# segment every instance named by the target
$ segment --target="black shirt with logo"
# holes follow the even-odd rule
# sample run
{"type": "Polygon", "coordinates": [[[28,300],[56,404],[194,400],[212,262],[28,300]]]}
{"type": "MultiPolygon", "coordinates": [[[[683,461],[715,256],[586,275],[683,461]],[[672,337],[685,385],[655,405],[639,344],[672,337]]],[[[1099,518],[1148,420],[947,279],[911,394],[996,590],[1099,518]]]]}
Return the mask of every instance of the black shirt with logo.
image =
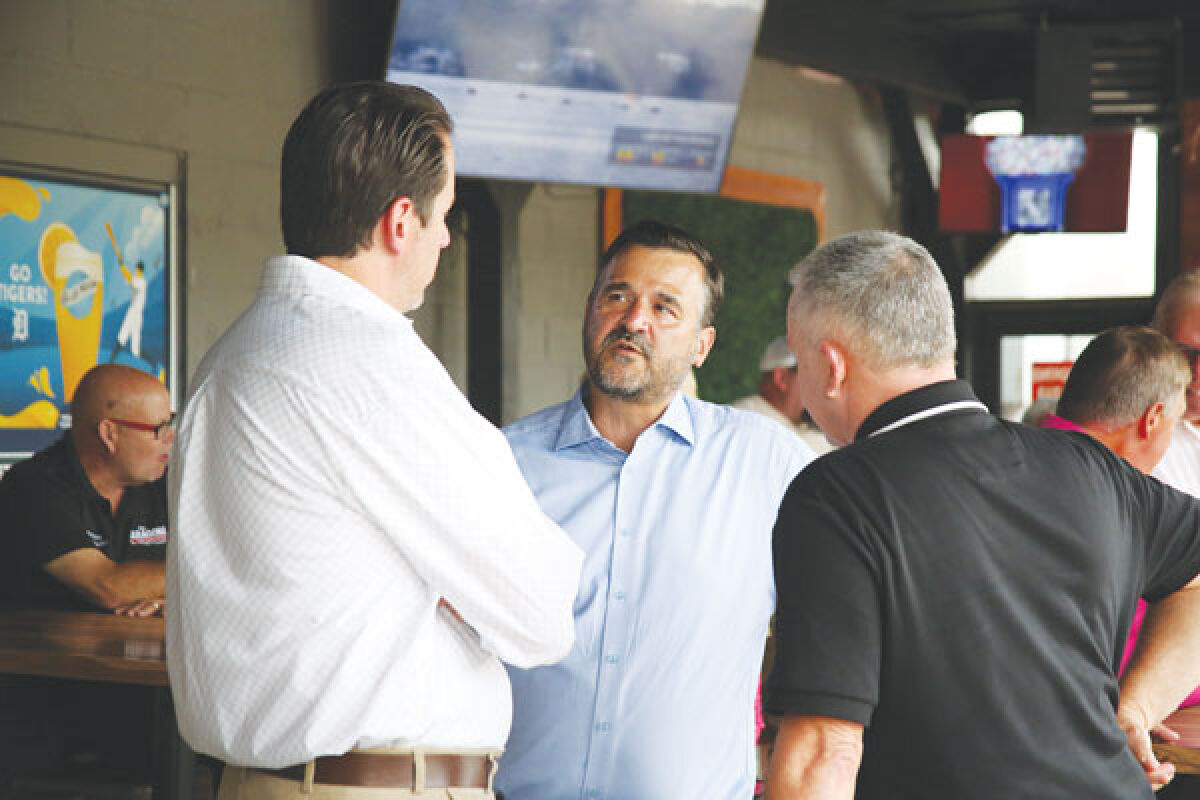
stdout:
{"type": "Polygon", "coordinates": [[[830,716],[864,724],[864,751],[855,793],[859,800],[1074,798],[1125,800],[1154,796],[1115,719],[1119,665],[1139,595],[1153,602],[1179,589],[1200,572],[1200,503],[1135,470],[1086,434],[1029,428],[983,413],[967,383],[947,382],[926,387],[887,402],[865,420],[855,443],[819,458],[798,475],[782,502],[774,535],[777,598],[775,666],[767,684],[766,709],[775,713],[830,716]]]}
{"type": "Polygon", "coordinates": [[[139,559],[162,560],[165,556],[167,516],[165,479],[126,489],[116,513],[87,479],[69,434],[65,434],[57,443],[10,468],[0,481],[0,598],[9,607],[86,610],[94,607],[83,597],[50,576],[43,566],[64,554],[83,548],[96,548],[117,563],[139,559]]]}

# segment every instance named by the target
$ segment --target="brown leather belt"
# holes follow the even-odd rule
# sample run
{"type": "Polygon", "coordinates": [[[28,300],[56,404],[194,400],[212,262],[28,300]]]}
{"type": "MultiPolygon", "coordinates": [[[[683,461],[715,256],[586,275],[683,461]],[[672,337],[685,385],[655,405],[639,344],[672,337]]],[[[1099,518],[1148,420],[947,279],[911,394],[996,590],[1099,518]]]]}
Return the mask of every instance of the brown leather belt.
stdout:
{"type": "MultiPolygon", "coordinates": [[[[320,757],[315,760],[314,783],[363,787],[416,789],[416,755],[404,753],[352,752],[337,756],[320,757]]],[[[492,765],[490,757],[481,755],[426,754],[424,787],[429,788],[488,788],[492,765]]],[[[263,773],[290,780],[303,781],[305,777],[305,764],[277,769],[258,769],[263,773]]]]}

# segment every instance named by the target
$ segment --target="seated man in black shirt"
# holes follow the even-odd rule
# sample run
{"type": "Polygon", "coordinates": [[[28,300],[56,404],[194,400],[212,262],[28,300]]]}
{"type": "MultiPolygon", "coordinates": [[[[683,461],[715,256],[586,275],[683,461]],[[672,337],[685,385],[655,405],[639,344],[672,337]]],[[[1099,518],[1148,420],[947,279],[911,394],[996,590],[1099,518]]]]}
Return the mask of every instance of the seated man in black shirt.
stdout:
{"type": "Polygon", "coordinates": [[[783,715],[768,779],[768,798],[912,800],[917,798],[1151,800],[1151,785],[1169,780],[1174,770],[1152,753],[1149,733],[1200,681],[1200,503],[1136,470],[1096,440],[1007,422],[990,414],[964,381],[955,380],[955,333],[951,295],[936,263],[921,245],[893,233],[869,232],[839,237],[816,250],[795,267],[787,322],[804,404],[832,442],[847,445],[816,460],[797,476],[782,501],[774,533],[777,654],[766,692],[766,710],[783,715]],[[1139,596],[1149,607],[1137,649],[1119,684],[1117,672],[1139,596]]]}
{"type": "Polygon", "coordinates": [[[9,469],[0,482],[0,555],[4,580],[0,582],[0,595],[9,606],[63,609],[106,608],[116,613],[143,616],[161,612],[165,589],[164,564],[167,519],[164,475],[174,432],[168,394],[162,383],[140,370],[116,364],[93,367],[81,380],[72,399],[72,428],[57,443],[9,469]]]}

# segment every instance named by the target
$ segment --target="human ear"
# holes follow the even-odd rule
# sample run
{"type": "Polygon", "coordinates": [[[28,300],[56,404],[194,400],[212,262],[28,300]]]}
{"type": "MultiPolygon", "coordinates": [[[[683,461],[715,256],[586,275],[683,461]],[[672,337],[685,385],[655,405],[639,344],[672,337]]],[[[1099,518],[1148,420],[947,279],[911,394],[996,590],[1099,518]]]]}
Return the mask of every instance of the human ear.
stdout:
{"type": "Polygon", "coordinates": [[[395,199],[386,209],[380,223],[380,236],[383,246],[389,251],[394,252],[403,247],[413,234],[417,219],[415,206],[411,198],[402,196],[395,199]]]}
{"type": "Polygon", "coordinates": [[[712,325],[703,327],[698,334],[699,342],[696,356],[691,363],[694,368],[702,366],[711,350],[715,340],[715,329],[712,325]]]}
{"type": "Polygon", "coordinates": [[[119,426],[111,420],[103,419],[97,425],[96,431],[99,439],[105,448],[110,454],[115,452],[117,444],[119,426]]]}
{"type": "Polygon", "coordinates": [[[1141,438],[1147,438],[1163,424],[1164,420],[1164,404],[1160,401],[1149,406],[1138,421],[1138,433],[1141,438]]]}
{"type": "Polygon", "coordinates": [[[790,378],[794,375],[795,368],[782,367],[778,367],[772,370],[771,377],[772,383],[778,391],[786,393],[792,382],[790,378]]]}
{"type": "Polygon", "coordinates": [[[827,397],[835,397],[842,393],[848,372],[848,361],[846,353],[842,346],[836,342],[824,340],[818,346],[825,376],[823,390],[827,397]]]}

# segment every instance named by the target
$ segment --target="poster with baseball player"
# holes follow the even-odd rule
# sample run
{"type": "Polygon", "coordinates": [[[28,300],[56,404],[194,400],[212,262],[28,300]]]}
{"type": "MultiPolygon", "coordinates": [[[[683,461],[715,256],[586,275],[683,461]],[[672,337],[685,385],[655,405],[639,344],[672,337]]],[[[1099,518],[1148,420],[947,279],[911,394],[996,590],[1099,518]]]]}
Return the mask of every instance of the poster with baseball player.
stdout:
{"type": "Polygon", "coordinates": [[[70,403],[81,376],[96,363],[121,363],[141,369],[167,383],[170,358],[169,193],[0,169],[0,459],[9,460],[49,445],[70,425],[70,403]]]}

